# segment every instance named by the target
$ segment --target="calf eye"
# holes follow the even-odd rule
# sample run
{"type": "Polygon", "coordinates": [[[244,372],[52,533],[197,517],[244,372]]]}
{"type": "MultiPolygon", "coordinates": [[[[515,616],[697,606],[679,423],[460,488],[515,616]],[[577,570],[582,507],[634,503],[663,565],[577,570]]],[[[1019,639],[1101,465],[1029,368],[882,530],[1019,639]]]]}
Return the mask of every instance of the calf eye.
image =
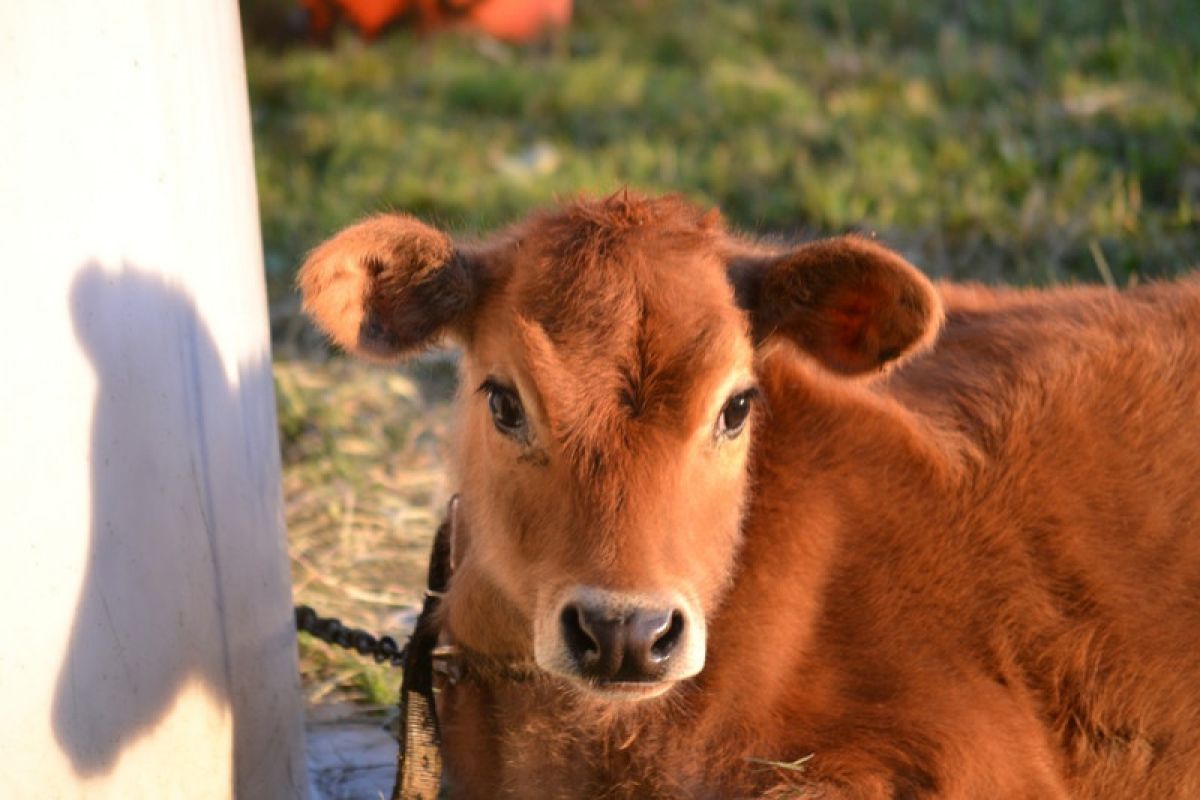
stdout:
{"type": "Polygon", "coordinates": [[[717,435],[731,439],[737,437],[743,430],[754,400],[758,393],[757,389],[752,388],[740,392],[730,397],[723,408],[717,422],[717,435]]]}
{"type": "Polygon", "coordinates": [[[487,394],[489,407],[495,426],[501,433],[511,436],[520,435],[526,424],[525,412],[518,396],[513,390],[501,385],[493,380],[489,379],[479,388],[487,394]]]}

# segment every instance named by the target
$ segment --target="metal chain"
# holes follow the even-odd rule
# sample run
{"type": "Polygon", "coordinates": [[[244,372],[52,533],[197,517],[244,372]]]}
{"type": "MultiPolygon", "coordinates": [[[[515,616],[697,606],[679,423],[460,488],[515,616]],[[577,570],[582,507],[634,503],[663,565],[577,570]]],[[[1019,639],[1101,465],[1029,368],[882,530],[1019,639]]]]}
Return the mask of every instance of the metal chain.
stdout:
{"type": "Polygon", "coordinates": [[[297,605],[294,610],[297,631],[304,631],[329,644],[353,650],[364,656],[369,655],[373,657],[376,663],[390,662],[391,666],[402,667],[406,654],[406,648],[400,648],[392,637],[386,635],[378,638],[365,630],[347,627],[337,619],[320,617],[312,608],[306,605],[297,605]]]}

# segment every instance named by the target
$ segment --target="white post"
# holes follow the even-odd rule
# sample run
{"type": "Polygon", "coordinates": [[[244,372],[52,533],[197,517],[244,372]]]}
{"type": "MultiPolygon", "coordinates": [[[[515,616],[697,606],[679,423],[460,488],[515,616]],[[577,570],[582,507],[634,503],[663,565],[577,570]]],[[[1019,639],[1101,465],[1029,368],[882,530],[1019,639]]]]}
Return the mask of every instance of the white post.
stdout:
{"type": "Polygon", "coordinates": [[[236,4],[209,0],[2,0],[0,15],[0,492],[0,797],[291,798],[306,795],[301,717],[280,491],[277,439],[245,78],[236,4]]]}

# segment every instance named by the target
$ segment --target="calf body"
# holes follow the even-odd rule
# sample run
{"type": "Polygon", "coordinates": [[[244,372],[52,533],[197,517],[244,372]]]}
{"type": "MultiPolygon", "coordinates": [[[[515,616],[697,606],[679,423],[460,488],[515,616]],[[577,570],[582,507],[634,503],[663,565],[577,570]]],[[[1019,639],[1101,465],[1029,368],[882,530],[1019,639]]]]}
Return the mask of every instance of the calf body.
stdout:
{"type": "Polygon", "coordinates": [[[717,220],[676,201],[621,197],[543,215],[478,248],[453,248],[410,221],[371,222],[404,228],[352,229],[313,254],[301,277],[309,309],[342,344],[371,356],[399,355],[443,331],[464,342],[463,436],[459,444],[464,526],[443,626],[465,653],[465,675],[441,694],[445,757],[455,797],[1182,798],[1200,795],[1200,284],[1193,280],[1117,293],[1099,289],[1010,292],[929,284],[895,255],[867,241],[836,240],[791,250],[767,248],[727,236],[717,220]],[[602,598],[587,612],[625,621],[650,613],[678,614],[678,627],[654,629],[661,664],[622,658],[568,619],[580,597],[602,598]],[[602,650],[618,669],[589,672],[587,659],[602,650]],[[401,281],[386,273],[415,262],[435,264],[401,281]],[[736,431],[744,400],[755,408],[736,431]]]}

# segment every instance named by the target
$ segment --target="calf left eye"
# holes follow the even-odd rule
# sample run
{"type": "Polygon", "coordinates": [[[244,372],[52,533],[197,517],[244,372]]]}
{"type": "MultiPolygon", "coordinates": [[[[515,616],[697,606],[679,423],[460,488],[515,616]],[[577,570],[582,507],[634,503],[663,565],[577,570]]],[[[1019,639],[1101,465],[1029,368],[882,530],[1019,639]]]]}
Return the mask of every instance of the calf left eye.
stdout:
{"type": "Polygon", "coordinates": [[[524,435],[527,427],[525,411],[515,391],[489,377],[480,387],[480,391],[486,394],[489,408],[495,426],[503,435],[518,439],[524,435]]]}
{"type": "Polygon", "coordinates": [[[744,428],[752,407],[753,402],[758,393],[757,389],[752,388],[740,392],[730,397],[723,408],[717,422],[717,435],[731,439],[738,436],[744,428]]]}

